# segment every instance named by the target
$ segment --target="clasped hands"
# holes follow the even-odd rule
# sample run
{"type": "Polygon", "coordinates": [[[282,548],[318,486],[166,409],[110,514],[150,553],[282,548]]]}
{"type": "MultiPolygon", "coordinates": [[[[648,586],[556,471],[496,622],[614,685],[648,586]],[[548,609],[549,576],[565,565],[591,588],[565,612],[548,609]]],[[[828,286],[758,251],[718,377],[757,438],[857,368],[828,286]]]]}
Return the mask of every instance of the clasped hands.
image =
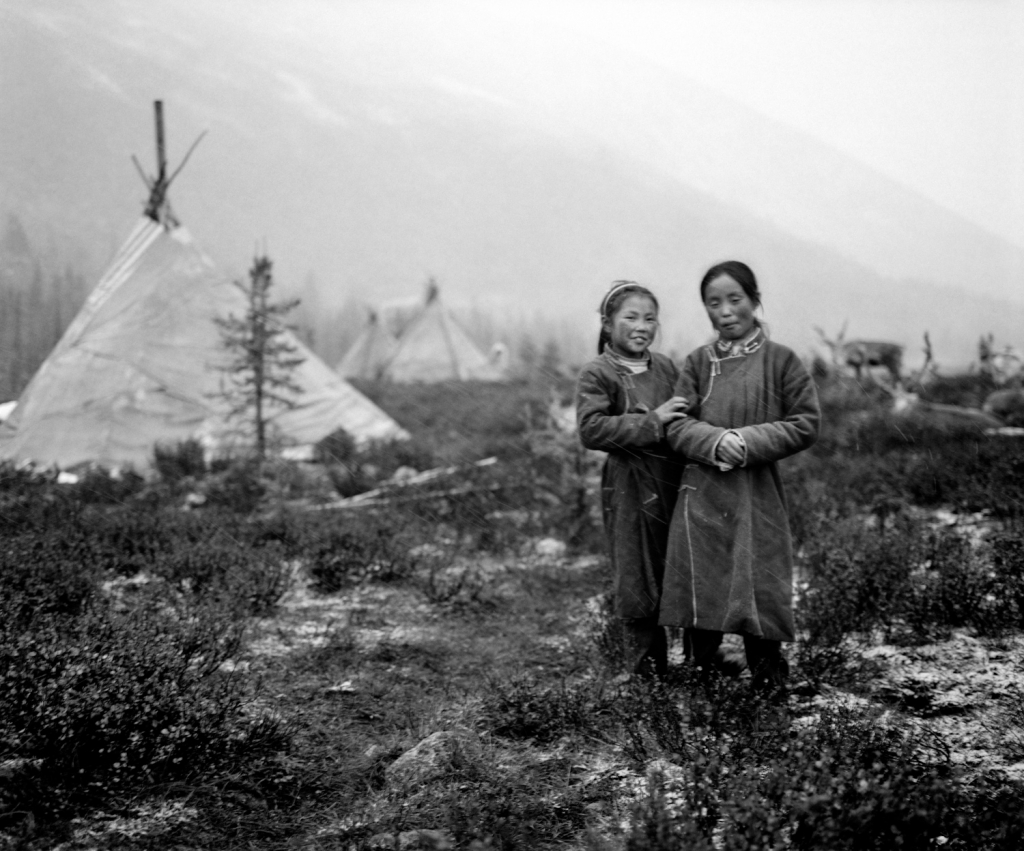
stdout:
{"type": "Polygon", "coordinates": [[[728,431],[723,435],[716,448],[716,461],[736,467],[740,466],[744,463],[746,453],[744,444],[738,434],[732,431],[728,431]]]}

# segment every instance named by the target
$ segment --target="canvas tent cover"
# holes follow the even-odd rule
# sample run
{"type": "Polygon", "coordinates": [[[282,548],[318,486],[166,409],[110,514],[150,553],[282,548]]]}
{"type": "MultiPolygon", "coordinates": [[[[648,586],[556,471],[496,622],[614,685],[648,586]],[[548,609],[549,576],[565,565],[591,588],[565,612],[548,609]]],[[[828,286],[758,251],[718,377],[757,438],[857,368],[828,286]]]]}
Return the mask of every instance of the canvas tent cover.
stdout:
{"type": "MultiPolygon", "coordinates": [[[[66,467],[86,462],[143,469],[151,465],[154,445],[198,438],[211,448],[224,448],[240,441],[239,424],[226,420],[227,402],[217,396],[227,378],[220,368],[227,356],[214,317],[245,314],[244,295],[192,241],[184,227],[170,229],[144,216],[65,334],[24,391],[11,418],[0,427],[0,458],[66,467]]],[[[291,445],[312,444],[341,427],[359,442],[408,436],[388,415],[359,393],[292,336],[291,341],[305,361],[293,375],[302,390],[295,409],[279,411],[272,419],[272,427],[291,445]]]]}
{"type": "Polygon", "coordinates": [[[376,313],[371,312],[366,326],[336,367],[336,372],[346,378],[360,378],[370,380],[377,380],[383,377],[387,366],[397,349],[398,341],[384,324],[380,322],[376,313]]]}
{"type": "Polygon", "coordinates": [[[505,379],[502,370],[485,356],[443,306],[433,281],[426,302],[418,315],[413,318],[399,337],[396,348],[382,369],[382,377],[397,382],[428,382],[477,380],[486,381],[499,381],[505,379]]]}

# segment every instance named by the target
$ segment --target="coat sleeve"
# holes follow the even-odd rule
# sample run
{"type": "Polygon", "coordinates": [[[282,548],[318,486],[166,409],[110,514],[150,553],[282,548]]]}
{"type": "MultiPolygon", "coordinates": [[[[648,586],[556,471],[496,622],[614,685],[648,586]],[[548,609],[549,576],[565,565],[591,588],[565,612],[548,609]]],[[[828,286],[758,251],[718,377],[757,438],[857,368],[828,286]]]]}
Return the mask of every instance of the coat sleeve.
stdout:
{"type": "Polygon", "coordinates": [[[652,412],[645,413],[641,412],[614,414],[614,400],[606,378],[593,368],[584,368],[579,379],[577,389],[577,425],[581,441],[586,448],[612,452],[624,449],[643,449],[657,446],[663,440],[664,430],[659,418],[652,412]]]}
{"type": "Polygon", "coordinates": [[[743,437],[747,447],[747,458],[745,466],[774,462],[808,448],[815,442],[819,434],[821,415],[815,385],[809,373],[796,355],[791,351],[782,368],[783,419],[773,422],[747,426],[735,430],[743,437]]]}
{"type": "Polygon", "coordinates": [[[694,461],[712,466],[716,465],[715,450],[726,429],[700,421],[699,403],[701,396],[699,378],[699,364],[692,353],[686,360],[676,386],[674,395],[685,397],[689,402],[687,409],[688,417],[670,423],[666,431],[666,437],[669,444],[674,451],[694,461]]]}

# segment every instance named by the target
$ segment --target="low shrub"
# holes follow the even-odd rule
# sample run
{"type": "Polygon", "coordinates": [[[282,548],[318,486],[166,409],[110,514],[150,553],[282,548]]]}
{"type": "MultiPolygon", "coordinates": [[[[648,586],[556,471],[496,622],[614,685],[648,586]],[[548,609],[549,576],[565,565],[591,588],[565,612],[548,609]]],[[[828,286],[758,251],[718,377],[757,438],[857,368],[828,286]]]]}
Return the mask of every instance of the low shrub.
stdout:
{"type": "Polygon", "coordinates": [[[145,480],[141,475],[130,469],[122,471],[113,471],[98,467],[91,467],[80,474],[76,483],[65,486],[73,498],[85,504],[119,505],[128,501],[142,492],[145,486],[145,480]]]}
{"type": "Polygon", "coordinates": [[[332,463],[327,468],[327,474],[337,495],[342,498],[348,498],[371,490],[377,485],[377,479],[371,476],[363,468],[350,466],[344,464],[332,463]]]}
{"type": "Polygon", "coordinates": [[[956,421],[943,421],[925,411],[910,411],[897,414],[885,407],[866,412],[854,421],[846,439],[847,447],[858,453],[879,455],[910,447],[924,449],[941,450],[949,446],[971,442],[977,443],[985,440],[984,427],[966,418],[956,421]]]}
{"type": "Polygon", "coordinates": [[[213,609],[169,610],[165,607],[118,613],[103,605],[93,605],[77,615],[39,614],[18,629],[6,620],[0,627],[0,738],[7,753],[34,763],[25,792],[34,794],[33,809],[47,799],[56,810],[84,791],[96,795],[195,775],[279,739],[278,733],[263,724],[252,728],[256,738],[250,736],[240,709],[249,687],[243,678],[218,672],[224,661],[238,654],[242,625],[213,609]],[[43,788],[51,791],[40,799],[43,788]]]}
{"type": "Polygon", "coordinates": [[[997,773],[995,776],[983,777],[974,782],[969,794],[963,796],[958,822],[959,829],[958,834],[948,845],[956,851],[1018,851],[1024,831],[1024,784],[1009,782],[997,773]]]}
{"type": "Polygon", "coordinates": [[[625,851],[713,851],[716,847],[711,834],[720,814],[717,805],[710,808],[690,800],[687,791],[707,798],[708,787],[690,783],[682,789],[667,788],[664,776],[656,772],[649,777],[647,793],[633,809],[625,843],[625,851]]]}
{"type": "Polygon", "coordinates": [[[1002,536],[988,551],[979,551],[964,537],[954,533],[933,535],[931,554],[924,568],[915,575],[905,614],[907,624],[913,635],[922,640],[947,637],[950,628],[971,627],[978,635],[997,636],[1021,625],[1020,604],[1024,603],[1024,584],[1020,579],[1018,562],[1015,569],[1005,570],[1000,568],[1001,559],[999,554],[1020,545],[1020,539],[1011,535],[1002,536]]]}
{"type": "Polygon", "coordinates": [[[992,376],[979,372],[946,376],[938,375],[932,377],[920,390],[920,398],[932,402],[977,408],[981,407],[987,396],[997,388],[992,376]]]}
{"type": "Polygon", "coordinates": [[[261,475],[261,466],[258,459],[247,457],[224,459],[214,464],[209,475],[203,480],[202,491],[206,501],[206,505],[228,509],[240,513],[250,513],[256,509],[267,492],[267,487],[261,475]]]}
{"type": "Polygon", "coordinates": [[[0,584],[2,591],[0,598],[0,617],[13,629],[21,627],[39,615],[78,615],[96,595],[100,572],[94,565],[75,557],[75,541],[54,536],[51,532],[23,532],[7,538],[0,550],[0,584]]]}
{"type": "Polygon", "coordinates": [[[458,848],[489,849],[496,851],[519,851],[523,849],[563,847],[585,826],[589,813],[586,806],[588,802],[581,789],[562,786],[538,795],[539,781],[527,771],[519,777],[508,776],[498,772],[490,772],[468,784],[454,784],[448,787],[447,796],[442,808],[446,818],[446,826],[458,848]]]}
{"type": "Polygon", "coordinates": [[[955,775],[942,749],[852,710],[825,711],[815,726],[793,729],[772,752],[752,758],[748,737],[706,736],[700,728],[690,728],[695,747],[673,758],[680,770],[671,776],[654,773],[646,796],[635,806],[626,835],[626,848],[641,851],[724,848],[736,851],[783,847],[813,851],[826,848],[838,851],[881,851],[895,847],[924,849],[939,846],[1004,851],[1018,838],[1022,819],[1018,808],[1024,789],[1003,785],[991,790],[968,786],[955,775]]]}
{"type": "Polygon", "coordinates": [[[288,735],[277,720],[247,722],[241,710],[252,689],[244,677],[220,672],[221,663],[237,656],[245,617],[268,612],[291,580],[287,555],[298,539],[288,519],[261,522],[233,512],[149,510],[134,502],[126,506],[86,504],[53,482],[16,482],[17,488],[39,488],[38,496],[13,496],[0,562],[0,755],[29,766],[1,789],[5,807],[19,806],[40,816],[158,782],[166,782],[248,762],[251,756],[282,746],[288,735]],[[119,584],[126,577],[152,578],[158,581],[119,584]]]}
{"type": "Polygon", "coordinates": [[[774,757],[786,736],[777,723],[778,708],[769,696],[750,688],[749,681],[723,676],[708,680],[700,677],[694,669],[688,666],[672,675],[668,681],[632,681],[615,705],[615,716],[625,737],[624,748],[628,756],[639,766],[663,756],[698,768],[709,776],[694,781],[704,785],[713,785],[711,776],[721,768],[718,751],[722,742],[740,743],[744,759],[769,759],[774,757]]]}
{"type": "Polygon", "coordinates": [[[486,687],[480,713],[481,723],[493,734],[510,739],[528,739],[542,744],[551,742],[564,735],[593,732],[600,722],[602,716],[610,716],[615,705],[615,696],[606,690],[600,681],[591,680],[573,684],[563,681],[555,685],[542,685],[529,678],[519,678],[508,681],[490,681],[486,687]]]}
{"type": "Polygon", "coordinates": [[[256,547],[227,536],[218,536],[199,542],[181,542],[156,557],[150,567],[152,574],[168,581],[176,589],[195,601],[214,601],[243,615],[263,616],[270,612],[288,589],[291,579],[291,571],[285,560],[282,546],[273,544],[256,547]]]}
{"type": "Polygon", "coordinates": [[[813,541],[845,519],[868,512],[881,512],[887,514],[905,502],[905,496],[898,472],[891,459],[872,456],[851,456],[844,453],[824,454],[811,451],[800,454],[783,462],[782,469],[791,532],[797,549],[813,541]]]}
{"type": "Polygon", "coordinates": [[[37,530],[54,527],[59,528],[63,523],[72,522],[82,511],[84,506],[63,488],[50,481],[38,480],[24,486],[20,485],[10,491],[0,491],[0,535],[5,537],[28,530],[37,530]]]}
{"type": "Polygon", "coordinates": [[[315,445],[315,458],[319,463],[328,464],[346,463],[355,456],[357,448],[355,439],[343,428],[339,428],[322,439],[315,445]]]}
{"type": "Polygon", "coordinates": [[[411,576],[419,560],[413,549],[419,541],[415,522],[397,512],[386,513],[364,510],[355,515],[349,514],[332,517],[321,526],[305,525],[299,549],[315,589],[321,593],[334,593],[355,583],[369,579],[386,582],[411,576]]]}
{"type": "Polygon", "coordinates": [[[93,507],[70,515],[60,527],[48,525],[39,531],[39,535],[52,538],[58,530],[66,545],[75,549],[68,552],[69,559],[82,568],[86,567],[127,577],[149,569],[160,553],[170,548],[185,533],[184,529],[193,519],[176,512],[147,509],[133,502],[126,506],[110,507],[93,507]]]}
{"type": "MultiPolygon", "coordinates": [[[[312,568],[326,578],[326,572],[358,574],[360,561],[394,561],[387,546],[366,541],[375,536],[367,531],[383,526],[409,549],[422,545],[442,549],[451,554],[480,552],[503,553],[517,550],[521,544],[540,536],[558,537],[578,550],[601,549],[604,543],[589,484],[594,472],[594,459],[582,451],[572,436],[547,434],[524,442],[520,456],[514,461],[459,465],[419,484],[388,483],[382,486],[379,505],[360,509],[358,521],[321,520],[319,538],[307,536],[312,568]]],[[[337,487],[343,492],[363,490],[368,483],[363,474],[366,464],[354,467],[347,465],[332,472],[337,487]]]]}
{"type": "Polygon", "coordinates": [[[29,466],[19,465],[7,460],[0,462],[0,493],[11,495],[38,494],[39,490],[51,482],[54,477],[46,473],[35,470],[29,466]]]}
{"type": "Polygon", "coordinates": [[[161,479],[170,484],[175,484],[184,479],[202,477],[208,469],[202,444],[197,439],[189,439],[173,444],[157,443],[154,448],[154,468],[161,479]]]}
{"type": "Polygon", "coordinates": [[[375,482],[380,482],[389,478],[401,467],[406,467],[421,471],[435,468],[440,464],[433,450],[420,440],[414,438],[405,440],[372,441],[360,448],[347,460],[341,459],[349,469],[359,470],[369,479],[375,482]]]}
{"type": "Polygon", "coordinates": [[[898,514],[882,529],[880,519],[868,524],[863,517],[852,517],[823,530],[803,551],[808,584],[795,611],[802,636],[796,652],[802,672],[813,679],[832,679],[843,674],[851,639],[880,629],[888,640],[928,641],[947,636],[952,628],[968,627],[980,635],[997,636],[1024,625],[1024,578],[1024,543],[1016,532],[1005,532],[994,537],[987,546],[978,548],[955,530],[933,530],[903,514],[898,514]]]}
{"type": "Polygon", "coordinates": [[[531,510],[536,492],[525,484],[522,466],[499,463],[485,467],[469,466],[437,482],[420,487],[418,496],[408,502],[405,511],[416,518],[424,528],[433,530],[432,542],[441,543],[441,538],[455,551],[467,553],[481,551],[499,553],[512,550],[537,528],[536,513],[531,510]]]}
{"type": "Polygon", "coordinates": [[[921,505],[945,504],[964,512],[990,511],[994,516],[1016,520],[1024,514],[1024,443],[992,437],[980,442],[973,441],[944,446],[942,450],[917,453],[909,457],[903,465],[904,488],[909,500],[921,505]]]}
{"type": "MultiPolygon", "coordinates": [[[[863,517],[851,517],[824,531],[805,547],[804,560],[807,583],[796,612],[798,628],[805,634],[797,653],[806,653],[809,649],[840,648],[850,633],[869,634],[878,627],[890,633],[906,610],[906,602],[911,592],[911,573],[926,561],[928,554],[927,539],[918,523],[905,516],[898,516],[885,528],[868,525],[863,517]]],[[[807,658],[803,658],[800,665],[806,671],[807,658]]]]}
{"type": "Polygon", "coordinates": [[[582,448],[574,435],[545,431],[531,434],[522,440],[519,453],[514,459],[500,459],[488,466],[467,466],[445,481],[444,493],[436,500],[427,499],[409,506],[428,524],[440,524],[452,533],[463,551],[505,552],[538,537],[552,537],[564,541],[575,552],[603,552],[605,542],[599,512],[599,495],[593,485],[598,481],[600,458],[582,448]]]}
{"type": "Polygon", "coordinates": [[[999,611],[1004,615],[1006,623],[1019,629],[1024,628],[1024,535],[1018,532],[1003,532],[992,537],[988,543],[988,551],[991,558],[993,586],[989,593],[998,601],[1000,607],[999,611]]]}
{"type": "MultiPolygon", "coordinates": [[[[374,831],[385,829],[393,836],[407,830],[442,829],[449,835],[455,848],[501,851],[566,847],[586,825],[590,800],[581,785],[568,785],[564,779],[571,770],[572,762],[565,759],[538,761],[520,758],[511,765],[499,765],[466,755],[460,755],[443,778],[403,797],[400,810],[386,822],[375,825],[374,831]]],[[[352,847],[367,851],[374,847],[365,840],[352,847]]]]}
{"type": "MultiPolygon", "coordinates": [[[[1024,442],[985,434],[980,427],[965,418],[960,421],[947,417],[944,422],[925,412],[893,413],[889,396],[874,385],[861,385],[832,378],[819,387],[823,413],[822,437],[810,450],[782,463],[795,534],[801,542],[814,533],[815,499],[824,500],[825,514],[844,515],[850,506],[869,509],[880,502],[900,502],[925,506],[946,505],[960,511],[990,510],[994,516],[1017,522],[1024,512],[1024,442]]],[[[964,376],[929,384],[921,398],[954,404],[975,403],[981,387],[978,376],[964,376]]]]}
{"type": "Polygon", "coordinates": [[[24,600],[29,607],[40,611],[73,614],[92,596],[98,582],[113,575],[131,576],[152,567],[158,555],[173,545],[180,522],[180,514],[163,515],[130,507],[85,506],[81,503],[61,497],[50,503],[45,501],[35,509],[4,516],[10,524],[4,535],[4,547],[0,548],[0,580],[9,596],[24,600]]]}
{"type": "Polygon", "coordinates": [[[117,577],[145,576],[166,580],[176,593],[198,601],[215,601],[242,614],[266,615],[286,591],[292,578],[288,558],[291,542],[275,539],[274,524],[251,521],[232,513],[143,510],[137,506],[116,508],[80,506],[65,516],[45,515],[39,522],[8,535],[0,554],[0,579],[5,585],[10,616],[32,611],[74,614],[94,596],[99,582],[117,577]]]}

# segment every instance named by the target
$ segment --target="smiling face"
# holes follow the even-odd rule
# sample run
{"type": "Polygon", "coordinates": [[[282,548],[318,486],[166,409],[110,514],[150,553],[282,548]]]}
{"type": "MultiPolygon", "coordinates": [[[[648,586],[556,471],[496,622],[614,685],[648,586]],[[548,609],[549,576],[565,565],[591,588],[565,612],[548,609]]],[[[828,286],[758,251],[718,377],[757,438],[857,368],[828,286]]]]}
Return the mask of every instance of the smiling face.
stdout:
{"type": "Polygon", "coordinates": [[[739,283],[726,273],[716,278],[707,285],[704,296],[704,303],[712,324],[724,339],[733,340],[742,339],[750,333],[756,323],[754,313],[756,306],[739,283]]]}
{"type": "Polygon", "coordinates": [[[658,326],[658,309],[651,297],[637,294],[627,296],[612,315],[604,320],[604,326],[610,335],[610,344],[613,350],[620,355],[631,358],[641,358],[654,340],[658,326]]]}

